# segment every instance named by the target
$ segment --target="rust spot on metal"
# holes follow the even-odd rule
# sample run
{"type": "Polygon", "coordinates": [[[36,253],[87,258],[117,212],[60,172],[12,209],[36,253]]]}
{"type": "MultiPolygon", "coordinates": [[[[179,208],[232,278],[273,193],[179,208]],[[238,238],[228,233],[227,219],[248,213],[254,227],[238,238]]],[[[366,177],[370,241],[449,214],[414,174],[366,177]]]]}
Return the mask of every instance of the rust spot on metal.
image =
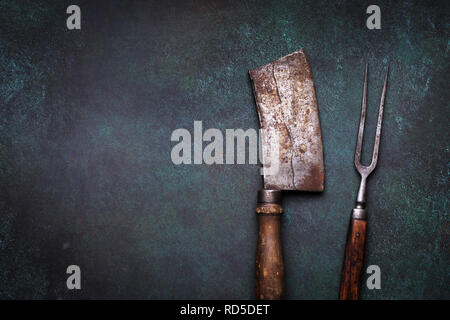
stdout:
{"type": "Polygon", "coordinates": [[[307,149],[306,145],[305,144],[301,144],[303,145],[300,145],[299,151],[302,153],[305,153],[307,149]]]}

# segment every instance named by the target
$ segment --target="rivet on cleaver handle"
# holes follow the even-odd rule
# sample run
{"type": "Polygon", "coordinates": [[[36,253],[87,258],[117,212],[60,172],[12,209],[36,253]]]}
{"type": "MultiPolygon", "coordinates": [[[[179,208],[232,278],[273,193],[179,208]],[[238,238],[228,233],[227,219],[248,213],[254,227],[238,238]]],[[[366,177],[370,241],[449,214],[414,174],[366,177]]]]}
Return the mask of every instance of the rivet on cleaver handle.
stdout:
{"type": "MultiPolygon", "coordinates": [[[[264,189],[259,191],[257,210],[259,227],[256,257],[256,299],[282,299],[284,291],[284,267],[280,229],[280,218],[283,212],[281,204],[281,190],[324,191],[324,174],[322,141],[315,87],[310,66],[306,54],[302,49],[261,67],[254,69],[249,72],[253,85],[254,94],[261,127],[265,132],[262,136],[262,144],[263,154],[274,147],[279,148],[278,157],[278,169],[276,173],[264,174],[269,171],[263,170],[264,189]],[[277,140],[280,145],[273,145],[277,140]]],[[[267,164],[263,163],[264,170],[267,164]]],[[[274,159],[270,159],[271,165],[274,159]]]]}

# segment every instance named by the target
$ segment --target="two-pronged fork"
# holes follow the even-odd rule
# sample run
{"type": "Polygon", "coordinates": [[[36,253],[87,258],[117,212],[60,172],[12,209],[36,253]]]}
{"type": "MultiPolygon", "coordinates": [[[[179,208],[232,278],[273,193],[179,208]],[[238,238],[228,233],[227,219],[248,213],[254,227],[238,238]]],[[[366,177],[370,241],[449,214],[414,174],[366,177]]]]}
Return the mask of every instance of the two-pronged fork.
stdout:
{"type": "Polygon", "coordinates": [[[360,161],[366,112],[367,96],[367,79],[368,67],[366,63],[361,116],[354,161],[357,170],[361,176],[361,181],[356,202],[356,207],[352,211],[351,219],[349,228],[345,250],[344,263],[341,278],[339,299],[344,300],[355,300],[359,298],[359,293],[360,277],[364,263],[365,242],[366,238],[367,222],[366,218],[367,214],[365,207],[366,201],[365,192],[366,194],[366,180],[377,164],[384,104],[386,91],[389,67],[386,72],[380,104],[372,161],[369,166],[363,166],[360,161]]]}

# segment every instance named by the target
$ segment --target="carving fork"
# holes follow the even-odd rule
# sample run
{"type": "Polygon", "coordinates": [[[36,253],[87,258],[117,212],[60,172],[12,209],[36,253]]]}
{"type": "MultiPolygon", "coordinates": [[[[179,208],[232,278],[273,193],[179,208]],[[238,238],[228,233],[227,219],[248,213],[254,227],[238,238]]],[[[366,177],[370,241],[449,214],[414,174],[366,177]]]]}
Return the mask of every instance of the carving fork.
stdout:
{"type": "Polygon", "coordinates": [[[355,300],[359,299],[359,293],[360,277],[363,269],[367,222],[366,218],[367,214],[365,207],[366,201],[366,180],[377,164],[382,122],[384,102],[385,98],[389,68],[388,66],[385,77],[383,89],[380,103],[372,161],[369,166],[363,166],[360,161],[366,113],[367,95],[367,81],[368,67],[366,63],[360,123],[356,147],[354,162],[357,170],[361,176],[361,180],[356,202],[356,207],[352,211],[351,219],[346,242],[344,261],[341,278],[340,287],[339,299],[344,300],[355,300]]]}

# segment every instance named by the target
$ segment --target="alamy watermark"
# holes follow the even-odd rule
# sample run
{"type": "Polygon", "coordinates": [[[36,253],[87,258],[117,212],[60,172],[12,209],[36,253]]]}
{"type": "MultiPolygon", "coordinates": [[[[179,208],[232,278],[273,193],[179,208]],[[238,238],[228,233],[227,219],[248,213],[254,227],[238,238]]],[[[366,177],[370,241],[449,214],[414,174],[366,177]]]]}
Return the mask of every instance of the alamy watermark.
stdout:
{"type": "Polygon", "coordinates": [[[258,160],[263,166],[261,170],[261,174],[268,175],[274,175],[278,172],[279,164],[279,134],[274,130],[272,131],[260,129],[258,134],[257,130],[250,128],[244,131],[243,129],[225,129],[225,137],[221,130],[214,128],[210,128],[204,131],[202,121],[194,121],[193,136],[189,130],[182,128],[176,129],[171,133],[171,142],[179,142],[171,149],[171,159],[173,163],[177,165],[184,164],[247,164],[258,164],[258,160]],[[262,143],[262,141],[267,141],[270,136],[270,143],[262,143]],[[207,143],[204,148],[204,143],[207,143]]]}

